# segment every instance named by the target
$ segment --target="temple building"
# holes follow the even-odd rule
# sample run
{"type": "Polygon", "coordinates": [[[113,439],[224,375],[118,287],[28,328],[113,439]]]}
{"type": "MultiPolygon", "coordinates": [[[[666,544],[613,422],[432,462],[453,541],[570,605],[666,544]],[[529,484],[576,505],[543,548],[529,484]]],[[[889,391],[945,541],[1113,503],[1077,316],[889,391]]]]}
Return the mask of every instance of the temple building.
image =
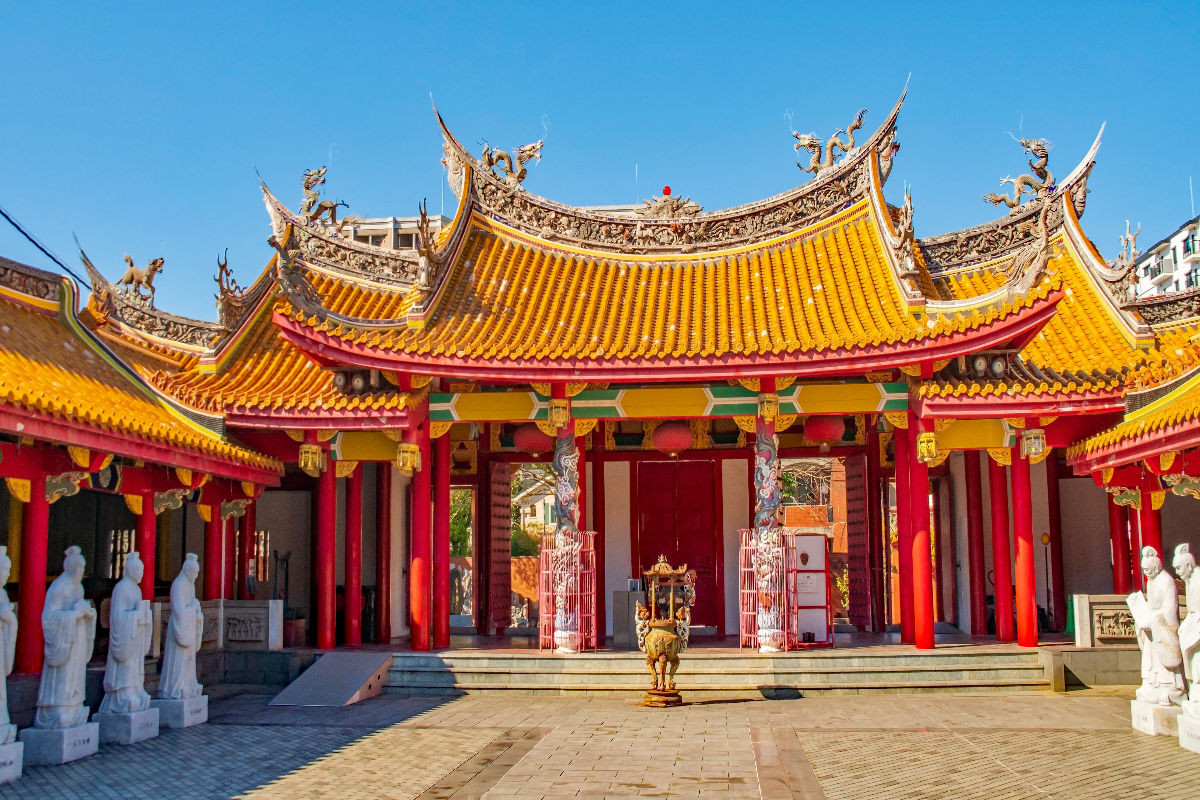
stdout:
{"type": "Polygon", "coordinates": [[[220,263],[216,323],[180,317],[154,307],[153,285],[161,260],[115,281],[84,255],[91,296],[70,279],[0,259],[0,455],[20,623],[16,671],[37,671],[42,655],[38,617],[58,553],[76,543],[89,559],[89,589],[99,598],[133,548],[149,566],[145,596],[162,596],[187,551],[200,554],[202,598],[284,599],[289,641],[324,649],[372,641],[417,650],[448,648],[452,630],[491,635],[541,624],[599,646],[628,621],[614,618],[614,598],[662,557],[697,570],[692,625],[755,646],[808,631],[791,568],[770,566],[791,531],[824,531],[830,540],[821,618],[876,632],[898,624],[900,641],[932,649],[938,624],[1027,648],[1067,625],[1069,595],[1129,591],[1141,578],[1134,552],[1181,542],[1200,484],[1200,311],[1190,293],[1137,300],[1134,237],[1108,262],[1081,227],[1101,136],[1067,173],[1051,176],[1044,142],[1021,140],[1032,173],[1015,178],[1011,195],[986,196],[1005,215],[968,229],[924,236],[914,200],[885,186],[900,147],[901,99],[870,135],[854,140],[866,113],[855,116],[847,141],[795,135],[808,179],[784,194],[717,212],[667,191],[637,207],[571,207],[532,194],[525,168],[543,144],[473,156],[437,115],[454,207],[443,217],[348,219],[319,194],[325,169],[307,173],[299,212],[262,186],[275,256],[245,288],[220,263]],[[586,552],[579,580],[559,586],[540,553],[571,540],[586,552]],[[564,613],[563,591],[579,606],[564,613]]]}

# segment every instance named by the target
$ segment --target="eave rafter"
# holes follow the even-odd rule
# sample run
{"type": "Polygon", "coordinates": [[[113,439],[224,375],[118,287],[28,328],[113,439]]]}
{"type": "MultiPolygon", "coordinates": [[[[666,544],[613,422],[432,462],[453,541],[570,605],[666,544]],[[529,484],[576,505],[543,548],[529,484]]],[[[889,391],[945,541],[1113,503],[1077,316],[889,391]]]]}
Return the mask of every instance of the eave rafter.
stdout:
{"type": "Polygon", "coordinates": [[[577,359],[551,360],[493,360],[457,357],[425,358],[409,354],[399,354],[344,340],[276,312],[274,320],[284,338],[320,363],[338,363],[365,368],[478,380],[514,381],[520,379],[590,381],[629,380],[651,382],[712,379],[714,372],[740,377],[774,376],[780,374],[814,377],[838,377],[939,361],[990,348],[1003,347],[1035,333],[1051,316],[1063,293],[1053,289],[1046,297],[982,327],[950,334],[933,341],[924,339],[892,344],[766,356],[760,355],[600,362],[577,359]]]}

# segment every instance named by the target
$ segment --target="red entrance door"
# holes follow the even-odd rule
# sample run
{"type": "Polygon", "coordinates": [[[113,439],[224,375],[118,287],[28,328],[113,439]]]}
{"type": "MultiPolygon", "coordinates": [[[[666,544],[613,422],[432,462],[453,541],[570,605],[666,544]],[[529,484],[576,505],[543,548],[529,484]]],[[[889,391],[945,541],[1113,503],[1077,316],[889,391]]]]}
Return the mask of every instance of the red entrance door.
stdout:
{"type": "Polygon", "coordinates": [[[693,607],[692,625],[720,626],[723,603],[722,582],[719,573],[719,550],[720,532],[717,522],[717,503],[720,487],[717,482],[716,461],[635,462],[637,469],[638,528],[637,537],[638,577],[663,555],[675,567],[685,563],[697,572],[696,601],[693,607]]]}

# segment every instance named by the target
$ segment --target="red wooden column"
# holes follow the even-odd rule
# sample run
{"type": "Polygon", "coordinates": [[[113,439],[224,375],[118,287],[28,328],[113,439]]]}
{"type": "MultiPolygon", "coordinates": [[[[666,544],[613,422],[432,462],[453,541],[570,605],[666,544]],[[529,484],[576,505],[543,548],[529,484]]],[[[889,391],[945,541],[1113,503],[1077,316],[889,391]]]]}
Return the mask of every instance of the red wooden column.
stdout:
{"type": "Polygon", "coordinates": [[[1010,448],[1012,505],[1013,515],[1013,534],[1015,549],[1015,566],[1017,642],[1022,647],[1036,647],[1038,643],[1037,605],[1031,493],[1030,462],[1021,452],[1020,445],[1010,448]]]}
{"type": "Polygon", "coordinates": [[[315,588],[316,612],[316,648],[321,649],[333,649],[336,645],[336,622],[335,618],[336,598],[335,584],[337,499],[336,494],[336,466],[327,452],[324,467],[317,479],[317,521],[313,554],[316,584],[315,588]]]}
{"type": "Polygon", "coordinates": [[[345,593],[343,629],[345,645],[356,646],[362,644],[362,511],[363,499],[362,464],[357,464],[346,478],[345,491],[345,520],[344,559],[345,575],[344,579],[345,593]]]}
{"type": "Polygon", "coordinates": [[[932,516],[930,525],[933,565],[932,569],[933,583],[934,619],[939,622],[946,622],[946,610],[945,593],[949,582],[945,573],[945,568],[954,562],[943,553],[941,515],[942,506],[941,493],[941,480],[934,479],[930,482],[929,491],[932,516]]]}
{"type": "Polygon", "coordinates": [[[236,569],[235,542],[238,535],[238,523],[232,521],[228,518],[222,518],[223,551],[222,590],[222,599],[234,599],[236,590],[235,573],[236,569]]]}
{"type": "MultiPolygon", "coordinates": [[[[44,642],[41,622],[46,590],[49,506],[45,492],[45,474],[37,471],[30,480],[31,488],[29,501],[23,508],[20,559],[20,579],[18,585],[18,634],[14,659],[14,673],[36,673],[42,669],[44,642]]],[[[14,497],[9,502],[18,502],[14,497]]]]}
{"type": "Polygon", "coordinates": [[[1060,465],[1056,454],[1052,453],[1045,463],[1046,470],[1048,524],[1050,567],[1050,607],[1055,630],[1064,630],[1066,622],[1066,599],[1063,554],[1059,476],[1060,465]]]}
{"type": "Polygon", "coordinates": [[[868,567],[871,616],[871,630],[880,631],[884,629],[887,620],[884,611],[884,576],[883,555],[886,549],[883,532],[883,523],[881,511],[881,475],[878,432],[872,428],[868,431],[867,442],[866,490],[865,492],[868,547],[868,567]]]}
{"type": "Polygon", "coordinates": [[[986,634],[986,584],[985,553],[983,535],[983,498],[981,478],[980,453],[967,450],[964,454],[967,518],[968,575],[970,604],[970,621],[972,635],[978,636],[986,634]]]}
{"type": "Polygon", "coordinates": [[[156,545],[157,521],[154,506],[154,493],[144,493],[139,495],[141,504],[140,511],[137,516],[136,543],[136,549],[146,567],[146,572],[141,583],[141,590],[143,599],[152,600],[154,596],[156,569],[156,559],[155,555],[156,545]]]}
{"type": "Polygon", "coordinates": [[[1010,555],[1008,493],[1006,467],[988,457],[992,537],[994,604],[997,641],[1008,642],[1016,640],[1013,620],[1012,579],[1010,555]]]}
{"type": "MultiPolygon", "coordinates": [[[[581,530],[590,530],[587,519],[587,505],[590,500],[587,493],[588,455],[586,444],[586,436],[575,436],[575,443],[576,450],[579,456],[577,468],[578,472],[578,485],[576,499],[579,511],[579,526],[581,530]]],[[[573,418],[571,424],[572,429],[575,423],[573,418]]]]}
{"type": "Polygon", "coordinates": [[[1110,544],[1112,559],[1113,593],[1118,594],[1127,594],[1131,592],[1131,573],[1129,538],[1129,521],[1127,508],[1114,502],[1111,494],[1106,493],[1108,509],[1110,544]]]}
{"type": "MultiPolygon", "coordinates": [[[[1158,493],[1142,492],[1141,497],[1141,507],[1138,514],[1140,523],[1141,547],[1153,547],[1164,564],[1170,560],[1164,555],[1163,549],[1161,525],[1161,509],[1154,507],[1154,496],[1158,493]]],[[[1138,561],[1140,565],[1140,551],[1138,561]]]]}
{"type": "Polygon", "coordinates": [[[450,635],[450,498],[451,494],[450,479],[450,439],[448,431],[433,441],[434,495],[433,524],[433,648],[448,648],[450,635]]]}
{"type": "Polygon", "coordinates": [[[897,528],[901,643],[914,643],[913,632],[914,615],[911,552],[911,524],[912,520],[910,482],[911,441],[906,430],[896,428],[893,440],[894,450],[897,528]]]}
{"type": "Polygon", "coordinates": [[[391,560],[392,556],[391,523],[391,498],[393,469],[390,463],[380,462],[377,466],[376,491],[376,546],[375,550],[376,568],[375,576],[377,605],[375,638],[378,643],[389,643],[392,637],[391,626],[391,560]]]}
{"type": "Polygon", "coordinates": [[[411,498],[410,511],[411,539],[409,580],[412,649],[416,651],[428,651],[431,647],[431,612],[432,590],[431,557],[432,553],[430,444],[426,404],[422,404],[417,430],[413,432],[413,441],[419,448],[419,468],[414,472],[410,485],[411,498]]]}
{"type": "Polygon", "coordinates": [[[934,645],[934,606],[931,552],[931,525],[928,466],[918,458],[917,438],[921,432],[921,422],[910,410],[908,427],[909,437],[909,475],[911,527],[909,540],[913,618],[913,643],[917,649],[932,649],[934,645]]]}
{"type": "Polygon", "coordinates": [[[1127,511],[1127,515],[1129,527],[1130,571],[1133,590],[1144,590],[1144,578],[1140,567],[1142,541],[1141,534],[1141,523],[1140,514],[1132,509],[1127,511]]]}
{"type": "Polygon", "coordinates": [[[606,634],[606,618],[605,559],[605,466],[603,446],[603,427],[597,427],[593,442],[595,465],[593,476],[593,486],[592,499],[593,507],[592,526],[595,532],[596,584],[596,611],[597,641],[602,644],[606,634]]]}
{"type": "Polygon", "coordinates": [[[205,523],[203,570],[203,595],[206,600],[220,599],[222,595],[222,572],[224,564],[223,552],[224,524],[220,511],[220,502],[208,506],[208,518],[205,523]]]}
{"type": "Polygon", "coordinates": [[[251,566],[252,562],[257,565],[255,552],[256,512],[257,502],[253,501],[246,506],[238,524],[239,548],[236,581],[236,596],[242,600],[254,599],[250,593],[247,584],[247,579],[256,567],[251,566]]]}

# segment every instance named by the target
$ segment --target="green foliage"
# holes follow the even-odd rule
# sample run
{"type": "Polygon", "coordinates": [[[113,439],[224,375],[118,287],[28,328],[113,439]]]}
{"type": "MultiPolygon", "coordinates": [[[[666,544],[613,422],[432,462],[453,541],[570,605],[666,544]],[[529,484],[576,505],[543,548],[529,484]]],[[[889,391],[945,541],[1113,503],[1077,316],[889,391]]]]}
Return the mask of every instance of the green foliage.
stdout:
{"type": "Polygon", "coordinates": [[[471,556],[473,521],[473,491],[469,489],[452,489],[450,500],[450,526],[451,556],[466,557],[471,556]]]}
{"type": "Polygon", "coordinates": [[[512,532],[511,547],[510,551],[512,556],[537,556],[540,551],[540,538],[538,534],[519,527],[515,527],[512,532]]]}

